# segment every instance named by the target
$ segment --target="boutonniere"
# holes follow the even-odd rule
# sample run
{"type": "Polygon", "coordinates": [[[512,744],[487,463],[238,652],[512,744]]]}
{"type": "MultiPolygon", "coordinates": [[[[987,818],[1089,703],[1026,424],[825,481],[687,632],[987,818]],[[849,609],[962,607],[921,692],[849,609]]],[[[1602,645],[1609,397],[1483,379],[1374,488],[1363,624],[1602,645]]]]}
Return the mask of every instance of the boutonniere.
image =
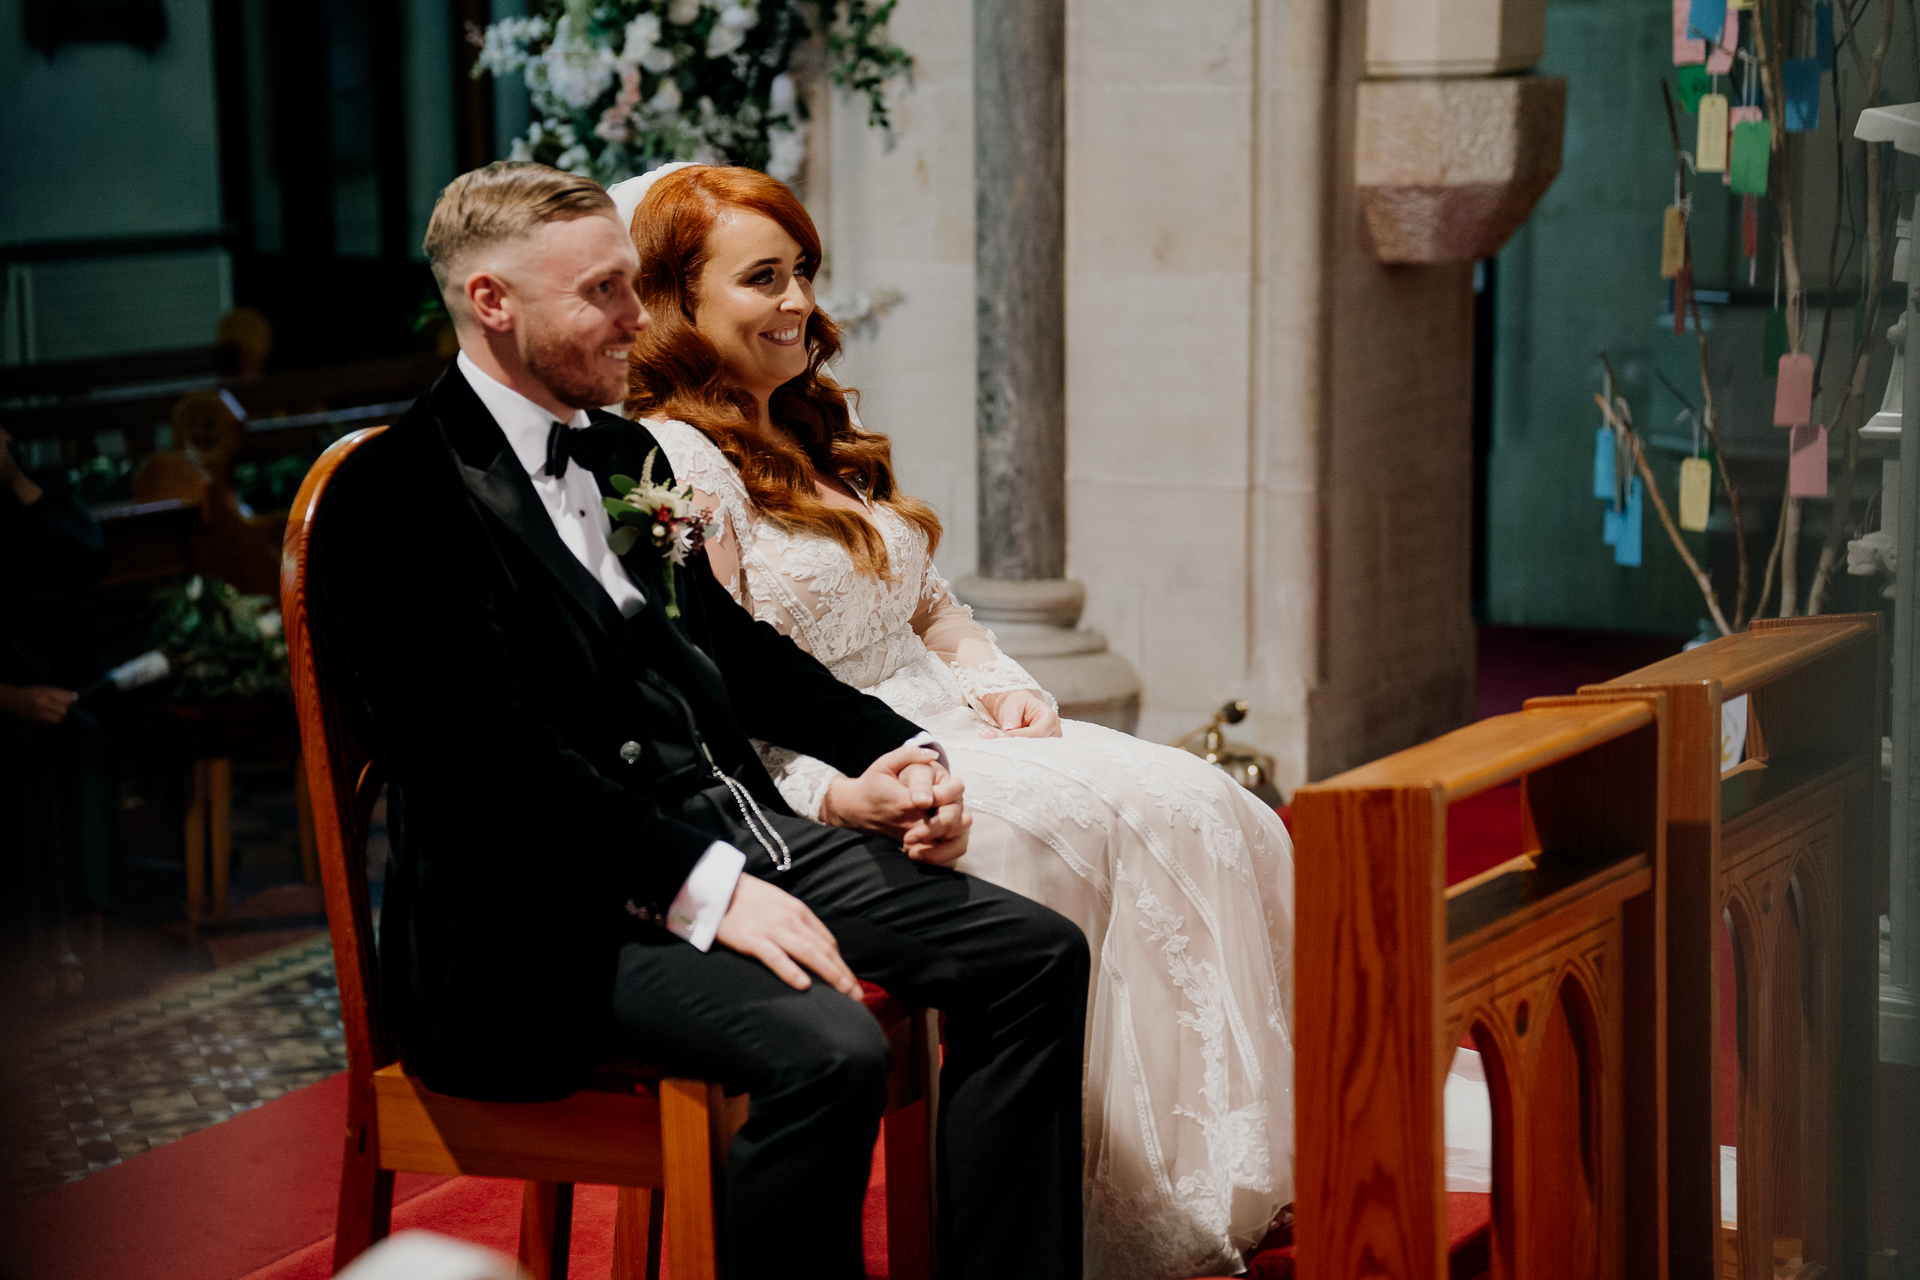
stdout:
{"type": "Polygon", "coordinates": [[[666,594],[666,611],[669,617],[678,618],[676,570],[709,539],[720,536],[720,528],[694,500],[691,485],[672,486],[656,483],[653,476],[657,447],[647,454],[642,481],[616,473],[609,480],[618,497],[603,497],[603,504],[615,526],[608,538],[610,549],[622,558],[645,537],[663,561],[662,577],[666,594]]]}

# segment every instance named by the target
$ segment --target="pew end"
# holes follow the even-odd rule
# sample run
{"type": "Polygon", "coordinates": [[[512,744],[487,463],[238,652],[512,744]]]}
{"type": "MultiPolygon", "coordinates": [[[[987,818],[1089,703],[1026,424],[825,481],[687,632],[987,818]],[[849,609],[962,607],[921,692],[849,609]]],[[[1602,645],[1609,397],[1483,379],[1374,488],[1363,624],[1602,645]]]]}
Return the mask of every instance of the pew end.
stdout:
{"type": "Polygon", "coordinates": [[[1663,695],[1637,692],[1605,698],[1533,699],[1522,712],[1490,719],[1297,791],[1293,804],[1298,909],[1296,986],[1297,1064],[1298,1119],[1296,1265],[1303,1280],[1369,1275],[1438,1280],[1447,1274],[1443,1086],[1454,1048],[1470,1036],[1484,1057],[1494,1118],[1492,1275],[1665,1276],[1660,1144],[1664,959],[1661,922],[1665,852],[1663,695]],[[1522,785],[1522,856],[1449,892],[1445,879],[1448,806],[1516,779],[1522,785]]]}

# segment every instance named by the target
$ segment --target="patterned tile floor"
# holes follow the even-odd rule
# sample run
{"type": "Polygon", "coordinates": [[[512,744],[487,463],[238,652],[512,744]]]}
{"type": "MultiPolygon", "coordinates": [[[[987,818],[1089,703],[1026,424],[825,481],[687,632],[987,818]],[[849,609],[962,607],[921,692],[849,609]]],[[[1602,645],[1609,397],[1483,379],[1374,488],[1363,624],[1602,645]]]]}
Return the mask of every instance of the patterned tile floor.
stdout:
{"type": "Polygon", "coordinates": [[[0,1061],[0,1084],[13,1099],[0,1132],[6,1195],[27,1196],[73,1181],[333,1074],[346,1066],[337,989],[325,935],[213,973],[154,998],[134,1003],[14,1050],[0,1061]]]}

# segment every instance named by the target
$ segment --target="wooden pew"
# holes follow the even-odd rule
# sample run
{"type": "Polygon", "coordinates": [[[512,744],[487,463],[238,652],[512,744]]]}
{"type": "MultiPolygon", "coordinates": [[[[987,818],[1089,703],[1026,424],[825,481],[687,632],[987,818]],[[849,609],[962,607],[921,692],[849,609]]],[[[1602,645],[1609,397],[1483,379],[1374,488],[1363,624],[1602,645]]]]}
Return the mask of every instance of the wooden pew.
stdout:
{"type": "Polygon", "coordinates": [[[1297,1166],[1296,1267],[1301,1280],[1439,1280],[1447,1274],[1442,1097],[1453,1049],[1469,1034],[1485,1059],[1494,1120],[1492,1271],[1494,1278],[1665,1276],[1660,1172],[1664,841],[1664,742],[1660,695],[1633,693],[1590,699],[1544,699],[1298,791],[1293,800],[1297,906],[1296,1027],[1297,1166]],[[1516,779],[1522,780],[1524,854],[1450,889],[1445,884],[1447,806],[1516,779]]]}
{"type": "Polygon", "coordinates": [[[1878,614],[1755,621],[1751,628],[1581,692],[1612,697],[1636,691],[1665,693],[1668,710],[1668,1074],[1671,1262],[1673,1276],[1737,1276],[1753,1280],[1791,1273],[1796,1256],[1809,1265],[1798,1276],[1864,1274],[1867,1239],[1877,969],[1873,861],[1883,668],[1878,614]],[[1722,1230],[1719,1155],[1720,973],[1723,939],[1730,930],[1737,992],[1738,1234],[1722,1230]],[[1722,775],[1722,703],[1749,694],[1749,761],[1722,775]]]}

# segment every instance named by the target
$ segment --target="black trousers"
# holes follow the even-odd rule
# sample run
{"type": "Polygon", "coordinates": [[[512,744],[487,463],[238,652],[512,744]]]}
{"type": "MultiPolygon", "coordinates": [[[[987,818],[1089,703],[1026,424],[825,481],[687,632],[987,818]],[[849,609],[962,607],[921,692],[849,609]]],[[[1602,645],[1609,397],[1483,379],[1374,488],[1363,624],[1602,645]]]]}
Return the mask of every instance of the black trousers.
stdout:
{"type": "MultiPolygon", "coordinates": [[[[694,798],[686,817],[720,830],[748,856],[747,870],[801,898],[831,930],[851,970],[906,1000],[947,1014],[937,1141],[938,1242],[942,1280],[1079,1280],[1081,1273],[1081,1079],[1089,953],[1079,928],[1050,909],[973,877],[916,863],[887,840],[769,813],[792,853],[792,869],[780,873],[721,792],[694,798]]],[[[794,990],[759,962],[716,945],[705,955],[654,926],[637,926],[619,958],[614,1024],[629,1048],[670,1069],[752,1092],[751,1110],[730,1151],[722,1215],[722,1255],[732,1280],[774,1275],[855,1280],[862,1276],[861,1205],[886,1093],[887,1046],[878,1025],[860,1003],[816,980],[807,991],[794,990]]]]}
{"type": "Polygon", "coordinates": [[[0,713],[0,873],[7,887],[0,895],[0,929],[31,928],[40,949],[53,930],[68,926],[76,915],[87,908],[106,910],[117,906],[119,873],[114,823],[115,805],[112,753],[106,730],[87,712],[72,709],[58,726],[43,727],[0,713]]]}

